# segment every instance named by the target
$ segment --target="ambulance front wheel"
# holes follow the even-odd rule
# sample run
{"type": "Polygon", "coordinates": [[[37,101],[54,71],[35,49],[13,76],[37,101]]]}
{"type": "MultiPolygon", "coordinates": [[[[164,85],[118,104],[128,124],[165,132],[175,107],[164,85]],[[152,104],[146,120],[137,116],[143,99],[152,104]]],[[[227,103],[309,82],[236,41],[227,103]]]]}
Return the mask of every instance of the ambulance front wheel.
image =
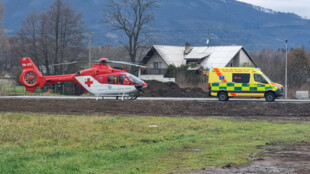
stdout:
{"type": "Polygon", "coordinates": [[[267,102],[271,102],[275,101],[276,96],[275,96],[274,92],[268,92],[265,94],[265,98],[267,102]]]}
{"type": "Polygon", "coordinates": [[[222,91],[218,93],[218,97],[219,101],[228,101],[229,99],[227,92],[223,91],[222,91]]]}

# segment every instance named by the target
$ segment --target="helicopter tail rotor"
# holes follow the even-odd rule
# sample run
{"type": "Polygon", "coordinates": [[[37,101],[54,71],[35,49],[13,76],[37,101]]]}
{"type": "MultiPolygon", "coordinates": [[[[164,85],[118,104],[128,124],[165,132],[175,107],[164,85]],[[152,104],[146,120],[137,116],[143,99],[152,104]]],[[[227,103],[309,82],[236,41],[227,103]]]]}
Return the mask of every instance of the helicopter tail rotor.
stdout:
{"type": "Polygon", "coordinates": [[[29,57],[24,57],[26,58],[21,57],[19,59],[22,65],[23,69],[23,70],[19,78],[19,81],[23,84],[24,84],[27,91],[29,91],[34,92],[38,85],[43,86],[42,83],[44,80],[44,78],[36,66],[33,62],[29,57]]]}

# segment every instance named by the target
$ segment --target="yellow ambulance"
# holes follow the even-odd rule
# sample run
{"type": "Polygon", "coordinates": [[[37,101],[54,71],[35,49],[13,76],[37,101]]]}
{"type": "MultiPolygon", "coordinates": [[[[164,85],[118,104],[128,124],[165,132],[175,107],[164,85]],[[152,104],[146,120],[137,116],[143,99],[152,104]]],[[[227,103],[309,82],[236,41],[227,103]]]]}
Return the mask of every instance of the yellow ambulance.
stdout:
{"type": "Polygon", "coordinates": [[[273,82],[258,68],[236,67],[226,67],[222,68],[212,68],[209,72],[209,88],[208,86],[209,91],[209,95],[217,97],[221,101],[228,101],[230,97],[246,97],[265,98],[269,102],[273,102],[277,98],[283,96],[283,86],[279,84],[273,82]]]}

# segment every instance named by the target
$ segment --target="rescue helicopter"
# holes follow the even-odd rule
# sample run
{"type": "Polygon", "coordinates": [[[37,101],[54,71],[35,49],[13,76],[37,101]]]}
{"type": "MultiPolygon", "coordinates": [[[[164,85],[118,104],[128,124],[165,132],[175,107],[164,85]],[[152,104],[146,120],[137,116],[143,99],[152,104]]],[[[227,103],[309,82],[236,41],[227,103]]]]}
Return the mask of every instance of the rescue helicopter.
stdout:
{"type": "MultiPolygon", "coordinates": [[[[25,86],[26,91],[34,92],[38,86],[42,88],[47,82],[49,86],[51,86],[56,83],[69,82],[73,82],[87,91],[92,94],[96,96],[96,99],[107,97],[116,97],[117,100],[120,96],[122,100],[127,99],[133,100],[137,98],[142,91],[142,89],[147,87],[147,85],[144,81],[137,77],[129,73],[125,70],[118,69],[109,67],[108,63],[124,64],[139,67],[145,67],[143,66],[134,64],[126,62],[118,61],[112,61],[106,58],[101,58],[94,63],[91,68],[79,71],[74,74],[70,74],[49,76],[43,76],[31,59],[32,58],[26,57],[19,58],[21,63],[23,70],[18,80],[25,86]]],[[[63,64],[79,63],[77,62],[72,62],[70,63],[65,63],[63,64]]]]}

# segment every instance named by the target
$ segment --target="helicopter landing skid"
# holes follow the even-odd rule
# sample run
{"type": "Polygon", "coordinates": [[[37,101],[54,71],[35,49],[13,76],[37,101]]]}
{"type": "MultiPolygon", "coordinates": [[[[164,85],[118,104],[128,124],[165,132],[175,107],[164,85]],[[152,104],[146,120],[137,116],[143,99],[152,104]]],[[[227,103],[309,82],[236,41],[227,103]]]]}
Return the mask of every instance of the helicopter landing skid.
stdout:
{"type": "Polygon", "coordinates": [[[140,96],[141,96],[142,93],[139,91],[140,92],[133,93],[129,95],[128,100],[135,100],[140,96]]]}
{"type": "Polygon", "coordinates": [[[132,93],[130,94],[126,93],[115,95],[111,95],[99,96],[101,97],[97,96],[96,99],[97,100],[101,99],[103,100],[106,98],[104,97],[108,97],[105,99],[113,97],[115,97],[116,100],[134,100],[138,98],[140,95],[141,97],[142,92],[138,91],[140,92],[132,93]]]}

